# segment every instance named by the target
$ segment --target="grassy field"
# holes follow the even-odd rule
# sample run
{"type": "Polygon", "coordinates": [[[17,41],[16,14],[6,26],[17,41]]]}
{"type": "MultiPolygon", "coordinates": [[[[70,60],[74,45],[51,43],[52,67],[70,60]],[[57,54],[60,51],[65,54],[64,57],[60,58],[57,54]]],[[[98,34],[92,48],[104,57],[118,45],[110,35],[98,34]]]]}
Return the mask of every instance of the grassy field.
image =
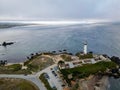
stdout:
{"type": "Polygon", "coordinates": [[[8,65],[10,66],[6,65],[8,66],[0,65],[0,74],[31,74],[32,72],[36,72],[42,70],[47,67],[53,64],[54,64],[53,59],[48,55],[37,55],[35,56],[31,59],[30,59],[25,62],[24,63],[25,66],[27,66],[27,69],[22,69],[22,65],[18,64],[8,65]]]}
{"type": "Polygon", "coordinates": [[[30,70],[34,72],[40,71],[41,70],[55,63],[53,61],[50,57],[46,56],[37,56],[37,57],[29,61],[26,65],[28,68],[30,70]]]}
{"type": "Polygon", "coordinates": [[[32,72],[29,70],[20,69],[22,68],[22,65],[18,64],[12,64],[14,65],[4,66],[0,66],[0,74],[30,74],[32,72]]]}
{"type": "Polygon", "coordinates": [[[61,56],[63,60],[68,61],[72,61],[72,60],[71,56],[66,54],[62,54],[61,56]]]}
{"type": "Polygon", "coordinates": [[[92,74],[94,75],[95,74],[100,73],[98,72],[104,73],[107,69],[108,68],[109,69],[116,68],[116,64],[113,62],[108,62],[103,61],[93,64],[87,64],[80,67],[76,67],[71,69],[65,69],[61,70],[62,73],[66,81],[67,80],[69,83],[70,81],[70,79],[68,79],[68,75],[72,74],[72,79],[75,80],[77,78],[82,78],[87,77],[92,74]]]}
{"type": "Polygon", "coordinates": [[[37,86],[34,84],[28,81],[21,79],[5,78],[0,78],[0,90],[39,90],[37,86]]]}

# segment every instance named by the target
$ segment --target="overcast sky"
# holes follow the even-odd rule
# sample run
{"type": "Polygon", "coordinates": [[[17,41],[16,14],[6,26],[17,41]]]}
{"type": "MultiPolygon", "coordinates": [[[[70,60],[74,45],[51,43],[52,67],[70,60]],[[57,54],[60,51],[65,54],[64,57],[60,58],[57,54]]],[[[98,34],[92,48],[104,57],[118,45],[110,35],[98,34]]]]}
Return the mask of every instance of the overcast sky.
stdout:
{"type": "Polygon", "coordinates": [[[0,20],[73,20],[90,19],[97,19],[116,20],[120,20],[120,0],[0,0],[0,20]]]}

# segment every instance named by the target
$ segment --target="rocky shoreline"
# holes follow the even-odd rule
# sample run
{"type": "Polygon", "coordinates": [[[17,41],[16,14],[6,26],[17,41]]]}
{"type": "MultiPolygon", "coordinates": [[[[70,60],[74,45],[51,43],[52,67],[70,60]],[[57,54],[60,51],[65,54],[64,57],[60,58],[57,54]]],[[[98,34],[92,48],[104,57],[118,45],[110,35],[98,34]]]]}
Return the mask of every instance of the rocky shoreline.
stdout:
{"type": "Polygon", "coordinates": [[[109,79],[108,81],[109,77],[107,76],[100,76],[96,75],[98,76],[92,75],[87,78],[83,79],[81,79],[79,81],[79,89],[77,90],[107,90],[109,83],[109,79]]]}
{"type": "Polygon", "coordinates": [[[2,42],[4,43],[0,44],[0,46],[6,46],[14,44],[16,42],[2,42]]]}
{"type": "Polygon", "coordinates": [[[108,78],[110,77],[106,76],[103,76],[101,80],[98,82],[96,83],[100,86],[95,86],[95,90],[107,90],[109,82],[108,78]]]}

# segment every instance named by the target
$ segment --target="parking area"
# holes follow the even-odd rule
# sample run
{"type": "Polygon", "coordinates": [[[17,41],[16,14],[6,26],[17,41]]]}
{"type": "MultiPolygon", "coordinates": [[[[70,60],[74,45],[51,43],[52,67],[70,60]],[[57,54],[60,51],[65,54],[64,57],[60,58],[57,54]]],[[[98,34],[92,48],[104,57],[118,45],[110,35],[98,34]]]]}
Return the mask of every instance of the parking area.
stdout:
{"type": "Polygon", "coordinates": [[[57,66],[52,67],[54,68],[49,68],[46,70],[45,71],[46,75],[45,76],[47,79],[49,83],[52,88],[57,88],[57,90],[63,90],[63,85],[64,85],[60,77],[59,78],[58,70],[57,66]]]}

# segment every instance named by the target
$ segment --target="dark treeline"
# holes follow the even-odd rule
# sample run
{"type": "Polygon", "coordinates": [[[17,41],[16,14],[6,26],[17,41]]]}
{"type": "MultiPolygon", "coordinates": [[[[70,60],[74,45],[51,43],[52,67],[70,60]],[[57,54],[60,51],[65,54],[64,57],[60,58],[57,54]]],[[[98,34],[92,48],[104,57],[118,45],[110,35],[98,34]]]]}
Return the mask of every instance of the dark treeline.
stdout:
{"type": "Polygon", "coordinates": [[[0,60],[0,67],[2,65],[3,67],[6,63],[7,65],[7,60],[0,60]]]}
{"type": "Polygon", "coordinates": [[[119,66],[120,64],[120,58],[115,56],[112,56],[110,59],[114,62],[118,64],[119,66]]]}

